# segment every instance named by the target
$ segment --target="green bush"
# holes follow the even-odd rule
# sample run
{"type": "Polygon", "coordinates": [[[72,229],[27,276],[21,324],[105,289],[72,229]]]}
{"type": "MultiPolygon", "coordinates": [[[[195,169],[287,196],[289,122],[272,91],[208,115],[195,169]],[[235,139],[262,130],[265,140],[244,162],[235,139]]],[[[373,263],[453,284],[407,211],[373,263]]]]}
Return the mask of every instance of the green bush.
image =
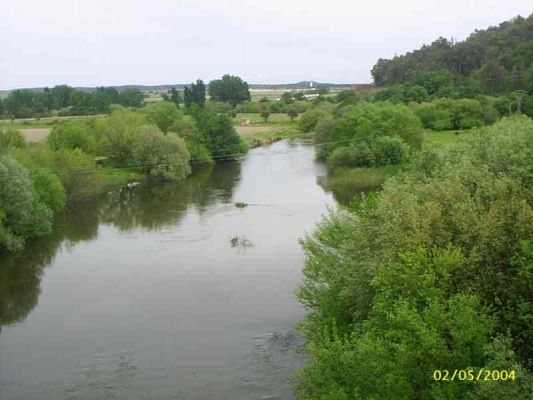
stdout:
{"type": "Polygon", "coordinates": [[[0,128],[0,155],[7,153],[14,149],[23,148],[26,146],[26,142],[23,136],[19,130],[11,127],[7,128],[0,128]]]}
{"type": "Polygon", "coordinates": [[[304,132],[309,132],[313,130],[316,126],[320,120],[328,116],[327,112],[320,108],[311,108],[303,112],[300,117],[298,121],[299,128],[304,132]]]}
{"type": "Polygon", "coordinates": [[[317,159],[326,159],[328,154],[327,150],[328,144],[327,144],[331,139],[331,135],[335,127],[335,120],[331,117],[326,117],[321,120],[317,125],[315,129],[314,142],[318,145],[316,149],[316,155],[317,159]]]}
{"type": "Polygon", "coordinates": [[[152,104],[146,107],[146,120],[150,123],[156,125],[162,132],[167,133],[177,121],[180,118],[181,114],[175,103],[167,101],[162,101],[157,103],[152,104]]]}
{"type": "Polygon", "coordinates": [[[50,208],[53,212],[57,212],[63,209],[66,204],[66,195],[62,183],[57,175],[50,171],[42,169],[38,169],[30,174],[34,189],[38,196],[40,201],[50,208]]]}
{"type": "Polygon", "coordinates": [[[246,151],[246,147],[233,126],[231,119],[224,115],[219,115],[205,111],[199,110],[191,110],[196,122],[198,129],[202,135],[205,144],[214,159],[236,158],[246,151]]]}
{"type": "Polygon", "coordinates": [[[91,154],[95,154],[96,150],[96,139],[94,133],[88,125],[82,121],[70,121],[54,127],[47,140],[53,150],[70,149],[80,149],[86,153],[91,154]]]}
{"type": "Polygon", "coordinates": [[[217,113],[229,113],[232,109],[232,107],[230,103],[217,101],[210,101],[206,102],[205,107],[206,111],[217,113]]]}
{"type": "Polygon", "coordinates": [[[451,114],[449,107],[439,107],[439,102],[435,102],[429,103],[430,102],[417,105],[414,109],[415,114],[420,118],[424,127],[430,129],[438,131],[447,130],[453,129],[451,114]]]}
{"type": "Polygon", "coordinates": [[[121,108],[113,111],[108,118],[98,121],[97,128],[98,134],[100,138],[99,153],[103,154],[109,157],[116,163],[121,166],[126,165],[131,162],[133,158],[132,151],[138,128],[144,124],[144,118],[139,114],[127,109],[121,108]]]}
{"type": "Polygon", "coordinates": [[[533,349],[531,338],[533,333],[530,322],[533,250],[531,235],[533,227],[533,163],[533,122],[526,117],[503,120],[490,127],[481,129],[449,148],[424,150],[416,155],[410,168],[385,182],[380,193],[365,196],[346,210],[332,211],[302,243],[307,257],[304,269],[304,279],[297,292],[297,297],[310,312],[301,327],[310,358],[299,376],[299,390],[301,399],[355,399],[359,398],[424,399],[529,399],[533,378],[527,368],[533,349]],[[504,386],[495,381],[489,389],[479,383],[449,382],[443,383],[432,380],[432,372],[437,369],[455,370],[458,365],[475,368],[515,369],[517,380],[504,386]]]}
{"type": "MultiPolygon", "coordinates": [[[[350,167],[363,166],[359,164],[359,152],[357,148],[351,146],[347,146],[338,148],[331,153],[328,158],[328,166],[331,168],[350,167]]],[[[370,162],[371,166],[374,164],[370,162]]],[[[373,156],[371,152],[369,153],[373,156]]]]}
{"type": "Polygon", "coordinates": [[[480,100],[472,99],[460,99],[456,100],[450,99],[439,99],[429,103],[423,103],[414,107],[414,111],[421,120],[425,128],[436,130],[467,129],[492,124],[498,119],[498,113],[492,104],[488,102],[482,104],[480,100]]]}
{"type": "Polygon", "coordinates": [[[421,123],[418,117],[407,107],[403,105],[397,105],[386,103],[367,103],[348,110],[339,118],[332,133],[331,138],[332,143],[328,148],[329,153],[339,147],[343,147],[350,143],[356,143],[362,140],[372,144],[378,137],[387,136],[396,136],[400,138],[413,149],[420,148],[423,136],[422,135],[421,123]]]}
{"type": "Polygon", "coordinates": [[[380,165],[391,164],[399,164],[406,160],[409,152],[409,148],[399,137],[390,137],[387,136],[383,137],[377,138],[373,145],[374,155],[376,160],[376,164],[380,165]]]}
{"type": "Polygon", "coordinates": [[[145,126],[140,129],[133,148],[133,157],[138,168],[142,170],[149,178],[157,180],[173,180],[177,181],[181,180],[191,173],[189,162],[190,156],[186,146],[184,140],[176,135],[164,135],[156,126],[145,126]]]}
{"type": "Polygon", "coordinates": [[[102,178],[98,172],[94,157],[86,154],[79,149],[69,150],[71,149],[65,149],[54,152],[53,156],[54,170],[57,174],[66,192],[67,199],[73,201],[85,200],[98,193],[102,189],[103,183],[102,178]]]}
{"type": "Polygon", "coordinates": [[[364,141],[358,143],[351,146],[347,146],[338,148],[333,151],[328,158],[328,165],[333,168],[342,167],[370,167],[386,165],[399,164],[406,160],[409,150],[408,146],[400,139],[396,137],[379,137],[371,145],[364,141]]]}
{"type": "Polygon", "coordinates": [[[32,182],[26,169],[16,161],[6,156],[0,156],[0,251],[14,251],[22,249],[26,239],[50,233],[52,225],[52,212],[45,204],[40,201],[39,197],[33,188],[32,182]]]}

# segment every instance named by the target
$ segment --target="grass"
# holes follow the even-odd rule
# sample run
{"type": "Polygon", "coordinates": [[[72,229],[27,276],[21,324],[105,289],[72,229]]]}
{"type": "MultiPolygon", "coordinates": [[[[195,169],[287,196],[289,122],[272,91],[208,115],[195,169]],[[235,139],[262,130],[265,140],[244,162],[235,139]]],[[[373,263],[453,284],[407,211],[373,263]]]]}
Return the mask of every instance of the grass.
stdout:
{"type": "Polygon", "coordinates": [[[456,130],[436,131],[426,130],[426,141],[425,145],[446,146],[455,143],[463,138],[469,134],[473,130],[456,130]]]}
{"type": "Polygon", "coordinates": [[[16,119],[13,121],[6,119],[0,120],[0,127],[7,127],[14,126],[18,128],[39,128],[50,127],[60,122],[68,120],[106,117],[108,114],[97,114],[93,115],[71,116],[62,116],[44,117],[39,119],[35,118],[16,119]]]}
{"type": "Polygon", "coordinates": [[[283,139],[299,137],[303,135],[301,131],[298,128],[290,126],[292,127],[286,127],[273,130],[267,130],[258,132],[250,133],[241,136],[246,145],[250,148],[258,147],[262,145],[272,143],[283,139]]]}
{"type": "Polygon", "coordinates": [[[123,186],[131,182],[140,181],[144,179],[144,176],[139,172],[135,170],[131,169],[124,168],[102,167],[99,171],[103,181],[105,190],[109,190],[118,187],[123,186]]]}
{"type": "Polygon", "coordinates": [[[242,119],[249,119],[252,127],[258,125],[262,126],[267,125],[282,125],[292,124],[296,123],[291,121],[290,117],[284,113],[272,113],[266,122],[259,113],[238,113],[233,120],[233,125],[240,125],[242,119]]]}

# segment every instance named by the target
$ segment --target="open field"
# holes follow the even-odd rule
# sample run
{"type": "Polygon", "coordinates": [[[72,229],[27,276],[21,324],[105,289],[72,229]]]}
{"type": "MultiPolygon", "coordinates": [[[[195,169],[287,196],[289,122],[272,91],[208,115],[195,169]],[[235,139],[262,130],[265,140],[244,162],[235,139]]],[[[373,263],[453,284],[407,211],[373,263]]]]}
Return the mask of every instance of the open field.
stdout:
{"type": "Polygon", "coordinates": [[[238,113],[233,120],[233,125],[240,125],[241,121],[246,119],[250,120],[251,125],[254,126],[258,125],[262,126],[271,125],[289,125],[294,124],[297,119],[296,117],[294,122],[291,122],[290,118],[287,114],[281,113],[272,113],[266,122],[259,113],[238,113]]]}
{"type": "Polygon", "coordinates": [[[32,127],[45,127],[63,121],[75,119],[91,118],[100,117],[104,117],[108,114],[94,114],[96,115],[72,116],[59,116],[39,118],[26,118],[16,119],[12,121],[7,119],[0,120],[0,126],[13,124],[16,125],[26,125],[32,127]]]}
{"type": "Polygon", "coordinates": [[[44,141],[46,138],[50,133],[52,129],[53,128],[22,128],[24,129],[20,129],[20,131],[25,138],[27,142],[32,143],[36,143],[44,141]]]}
{"type": "Polygon", "coordinates": [[[431,131],[426,131],[425,144],[428,145],[447,145],[452,144],[464,138],[470,134],[473,130],[459,130],[437,131],[431,131]]]}

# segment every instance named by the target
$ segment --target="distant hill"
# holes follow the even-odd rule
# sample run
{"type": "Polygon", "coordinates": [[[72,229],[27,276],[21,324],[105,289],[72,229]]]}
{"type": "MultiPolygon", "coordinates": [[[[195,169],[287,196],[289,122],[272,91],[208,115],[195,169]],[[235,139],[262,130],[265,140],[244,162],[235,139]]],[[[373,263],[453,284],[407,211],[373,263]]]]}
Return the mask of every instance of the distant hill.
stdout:
{"type": "MultiPolygon", "coordinates": [[[[301,81],[296,83],[276,84],[249,84],[250,89],[255,90],[280,90],[285,89],[289,90],[296,89],[306,89],[315,88],[323,86],[332,87],[349,87],[354,86],[350,83],[322,83],[314,81],[301,81]]],[[[190,84],[186,83],[177,83],[175,84],[151,85],[126,85],[112,86],[119,91],[123,91],[129,89],[138,89],[144,92],[149,92],[153,91],[158,92],[170,90],[172,88],[181,89],[190,84]]],[[[73,87],[77,90],[87,92],[92,92],[96,91],[96,87],[73,87]]],[[[20,88],[24,90],[41,91],[45,89],[41,87],[39,88],[20,88]]],[[[0,94],[6,94],[17,89],[12,89],[10,90],[0,90],[0,94]]],[[[355,86],[366,85],[367,84],[356,84],[355,86]]]]}

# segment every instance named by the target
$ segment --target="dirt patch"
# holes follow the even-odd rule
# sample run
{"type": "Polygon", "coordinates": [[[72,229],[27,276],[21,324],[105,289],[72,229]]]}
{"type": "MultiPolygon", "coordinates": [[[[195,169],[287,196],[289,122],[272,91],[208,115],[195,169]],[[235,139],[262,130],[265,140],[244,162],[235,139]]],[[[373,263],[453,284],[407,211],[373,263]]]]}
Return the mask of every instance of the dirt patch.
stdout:
{"type": "Polygon", "coordinates": [[[26,128],[24,129],[20,129],[20,131],[28,142],[40,142],[44,141],[51,131],[53,129],[49,128],[26,128]]]}
{"type": "Polygon", "coordinates": [[[264,132],[275,132],[281,129],[282,128],[277,127],[267,126],[236,126],[235,128],[237,132],[241,135],[246,135],[264,132]]]}

